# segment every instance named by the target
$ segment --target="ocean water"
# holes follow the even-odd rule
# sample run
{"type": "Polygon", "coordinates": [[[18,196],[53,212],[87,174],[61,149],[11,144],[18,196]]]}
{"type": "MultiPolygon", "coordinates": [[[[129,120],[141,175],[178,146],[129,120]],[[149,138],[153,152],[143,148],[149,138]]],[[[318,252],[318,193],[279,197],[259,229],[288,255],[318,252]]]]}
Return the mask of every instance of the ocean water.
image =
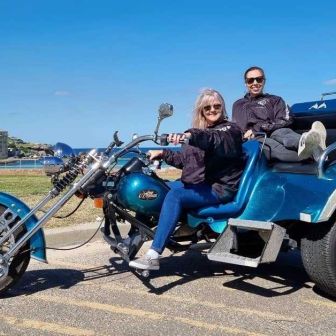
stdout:
{"type": "MultiPolygon", "coordinates": [[[[142,152],[146,153],[150,150],[152,150],[168,149],[175,151],[180,151],[180,147],[174,147],[170,146],[172,147],[139,147],[139,148],[142,152]]],[[[121,167],[133,157],[137,155],[134,153],[127,153],[121,158],[119,158],[116,167],[121,167]]],[[[75,148],[77,149],[73,149],[76,155],[80,154],[81,153],[86,153],[92,149],[90,148],[75,148]]],[[[101,153],[105,151],[105,148],[97,148],[97,151],[101,153]]],[[[117,152],[120,148],[114,148],[112,152],[113,153],[117,152]]],[[[163,162],[162,167],[163,168],[165,168],[169,166],[163,162]]]]}
{"type": "MultiPolygon", "coordinates": [[[[13,159],[13,161],[5,163],[0,163],[0,169],[42,169],[43,167],[41,159],[16,159],[18,160],[13,159]]],[[[120,167],[130,160],[130,159],[136,155],[133,153],[128,153],[118,160],[116,167],[120,167]]],[[[81,153],[85,153],[89,152],[92,148],[74,148],[73,151],[76,156],[81,153]]],[[[159,147],[140,147],[140,150],[145,153],[152,149],[162,149],[159,147]]],[[[178,147],[170,147],[168,148],[175,151],[179,151],[181,149],[178,147]]],[[[105,151],[105,148],[96,148],[101,153],[105,151]]],[[[117,148],[112,151],[115,152],[119,150],[119,148],[117,148]]],[[[161,167],[168,167],[165,163],[161,167]]]]}

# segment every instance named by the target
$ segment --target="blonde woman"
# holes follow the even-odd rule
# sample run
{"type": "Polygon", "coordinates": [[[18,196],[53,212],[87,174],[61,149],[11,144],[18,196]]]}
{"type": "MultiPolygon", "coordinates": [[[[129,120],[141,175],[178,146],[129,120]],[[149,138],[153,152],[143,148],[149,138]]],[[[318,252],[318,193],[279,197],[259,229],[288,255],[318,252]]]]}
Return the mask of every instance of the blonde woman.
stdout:
{"type": "Polygon", "coordinates": [[[240,129],[233,123],[229,122],[226,113],[224,99],[218,91],[211,89],[205,89],[198,97],[195,104],[192,128],[181,134],[173,133],[168,136],[168,141],[175,144],[179,144],[181,140],[188,139],[188,144],[183,145],[180,152],[168,150],[155,150],[149,151],[150,159],[163,159],[166,163],[182,170],[181,180],[169,184],[171,189],[167,194],[162,207],[156,232],[150,249],[142,258],[132,261],[128,264],[133,268],[148,270],[159,270],[159,258],[176,226],[183,210],[224,203],[231,201],[235,195],[244,164],[242,152],[242,135],[240,129]]]}

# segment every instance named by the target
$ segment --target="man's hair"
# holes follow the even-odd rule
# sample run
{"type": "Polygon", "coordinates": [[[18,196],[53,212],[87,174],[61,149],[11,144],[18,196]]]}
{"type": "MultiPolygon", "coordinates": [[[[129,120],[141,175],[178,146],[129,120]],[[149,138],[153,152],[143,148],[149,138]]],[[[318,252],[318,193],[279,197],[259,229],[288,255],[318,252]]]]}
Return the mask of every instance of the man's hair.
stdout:
{"type": "Polygon", "coordinates": [[[263,69],[257,66],[254,66],[250,67],[245,71],[244,76],[244,80],[246,80],[248,72],[255,70],[260,70],[258,71],[262,72],[263,77],[265,78],[265,73],[263,69]]]}

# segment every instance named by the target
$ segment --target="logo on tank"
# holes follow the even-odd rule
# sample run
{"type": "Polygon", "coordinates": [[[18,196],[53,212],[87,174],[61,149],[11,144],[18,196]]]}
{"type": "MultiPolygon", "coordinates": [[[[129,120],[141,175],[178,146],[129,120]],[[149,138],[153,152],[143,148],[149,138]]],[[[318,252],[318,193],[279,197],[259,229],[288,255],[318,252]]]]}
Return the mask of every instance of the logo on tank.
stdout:
{"type": "Polygon", "coordinates": [[[148,190],[144,190],[140,192],[138,196],[140,198],[138,199],[145,200],[153,200],[157,198],[158,197],[158,193],[154,190],[146,189],[148,190]]]}

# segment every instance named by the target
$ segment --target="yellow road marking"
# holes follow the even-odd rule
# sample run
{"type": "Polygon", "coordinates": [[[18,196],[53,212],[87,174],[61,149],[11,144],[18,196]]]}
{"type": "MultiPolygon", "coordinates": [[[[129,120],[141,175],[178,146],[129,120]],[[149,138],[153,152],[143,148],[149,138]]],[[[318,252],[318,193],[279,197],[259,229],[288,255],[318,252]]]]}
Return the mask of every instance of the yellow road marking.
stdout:
{"type": "Polygon", "coordinates": [[[199,306],[202,306],[206,308],[212,308],[231,311],[238,312],[255,316],[255,315],[269,319],[280,320],[292,321],[296,321],[296,319],[292,317],[275,313],[244,308],[234,307],[219,303],[215,303],[202,300],[201,301],[191,298],[175,296],[173,295],[163,294],[156,296],[147,292],[143,290],[126,288],[119,286],[115,283],[102,285],[96,284],[83,283],[80,285],[89,286],[93,286],[101,288],[107,290],[130,293],[139,295],[144,296],[149,296],[154,299],[162,300],[163,299],[180,303],[186,303],[199,306]]]}
{"type": "MultiPolygon", "coordinates": [[[[243,330],[236,328],[220,326],[220,325],[211,324],[204,322],[190,319],[186,318],[176,317],[174,319],[182,323],[200,328],[206,329],[210,331],[216,330],[220,330],[231,334],[241,334],[243,330]]],[[[251,332],[247,332],[247,335],[252,336],[259,336],[263,334],[251,332]]]]}
{"type": "MultiPolygon", "coordinates": [[[[5,315],[7,316],[1,316],[0,319],[6,323],[12,325],[16,327],[27,328],[35,329],[50,332],[55,332],[61,334],[75,336],[91,336],[95,335],[95,332],[91,330],[77,328],[63,325],[64,324],[49,323],[47,322],[28,319],[24,319],[5,315]]],[[[3,335],[5,334],[0,334],[3,335]]]]}
{"type": "Polygon", "coordinates": [[[164,315],[159,313],[155,313],[143,310],[112,305],[99,303],[90,301],[79,300],[75,300],[68,298],[65,300],[62,298],[54,296],[42,295],[37,295],[36,298],[44,300],[48,302],[52,302],[62,304],[74,305],[79,307],[88,308],[116,313],[134,316],[146,318],[153,320],[158,320],[162,319],[164,315]]]}
{"type": "Polygon", "coordinates": [[[336,309],[336,303],[334,302],[324,301],[315,299],[312,299],[308,300],[303,300],[303,302],[317,306],[322,307],[322,306],[334,309],[336,309]]]}
{"type": "MultiPolygon", "coordinates": [[[[194,305],[201,306],[208,308],[212,308],[231,311],[238,312],[250,315],[257,316],[268,319],[294,321],[298,320],[290,316],[269,312],[251,309],[236,307],[229,306],[224,304],[209,302],[203,300],[201,301],[191,298],[181,297],[168,294],[164,294],[157,296],[151,294],[144,290],[127,288],[120,286],[115,283],[111,283],[103,285],[101,284],[85,283],[83,282],[79,285],[93,286],[113,291],[120,291],[135,294],[143,296],[151,297],[153,299],[157,299],[161,301],[163,299],[180,303],[186,303],[194,305]]],[[[57,265],[73,267],[80,268],[96,268],[93,266],[86,266],[78,264],[73,263],[61,262],[57,262],[52,265],[57,265]]]]}
{"type": "Polygon", "coordinates": [[[79,300],[75,300],[68,298],[65,299],[60,297],[39,294],[29,297],[39,299],[46,301],[64,305],[65,304],[79,307],[92,309],[135,317],[147,318],[147,319],[171,322],[178,322],[211,331],[214,330],[220,330],[224,331],[229,334],[238,334],[252,336],[265,336],[265,334],[247,331],[247,330],[219,325],[215,324],[210,324],[205,322],[192,319],[183,318],[179,317],[169,316],[165,314],[152,312],[144,310],[134,308],[130,308],[106,304],[99,303],[90,301],[79,300]]]}

